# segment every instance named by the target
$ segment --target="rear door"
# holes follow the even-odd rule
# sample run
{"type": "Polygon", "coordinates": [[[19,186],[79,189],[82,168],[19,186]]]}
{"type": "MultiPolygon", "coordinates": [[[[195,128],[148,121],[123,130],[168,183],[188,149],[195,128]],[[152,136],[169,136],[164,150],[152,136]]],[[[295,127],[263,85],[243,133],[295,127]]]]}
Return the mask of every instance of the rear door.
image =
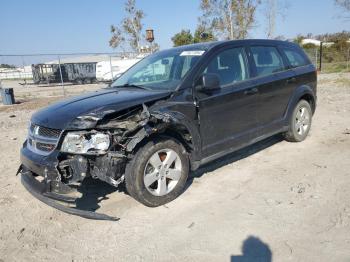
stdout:
{"type": "Polygon", "coordinates": [[[208,93],[196,92],[197,103],[199,108],[200,128],[202,143],[202,150],[204,157],[237,147],[249,141],[252,137],[252,133],[257,125],[256,119],[257,91],[255,88],[255,82],[250,79],[250,73],[248,60],[246,55],[246,51],[244,47],[227,47],[216,52],[203,67],[200,74],[207,73],[217,74],[220,79],[221,89],[208,93]]]}
{"type": "Polygon", "coordinates": [[[284,55],[288,63],[290,68],[295,72],[296,76],[296,87],[302,85],[308,85],[313,87],[315,84],[316,79],[315,68],[310,61],[307,56],[301,49],[300,47],[294,46],[290,45],[292,46],[280,46],[279,48],[284,55]]]}
{"type": "Polygon", "coordinates": [[[296,85],[295,71],[289,69],[287,62],[279,50],[276,46],[260,45],[255,45],[250,47],[251,56],[253,61],[255,78],[258,85],[259,97],[259,102],[257,119],[260,131],[259,130],[259,135],[263,135],[267,132],[272,132],[276,129],[280,128],[288,103],[290,97],[296,85]]]}

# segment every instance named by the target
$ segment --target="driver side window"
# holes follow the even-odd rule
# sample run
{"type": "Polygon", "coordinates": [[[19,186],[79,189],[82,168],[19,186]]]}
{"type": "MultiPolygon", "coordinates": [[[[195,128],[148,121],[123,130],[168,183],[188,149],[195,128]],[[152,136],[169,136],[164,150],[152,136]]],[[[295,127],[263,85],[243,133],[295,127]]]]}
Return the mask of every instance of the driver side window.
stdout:
{"type": "Polygon", "coordinates": [[[245,80],[249,78],[248,66],[247,65],[247,60],[244,48],[234,48],[230,49],[227,49],[218,53],[210,62],[206,69],[205,68],[204,73],[209,73],[218,75],[220,80],[220,84],[221,88],[226,87],[238,82],[245,80]]]}

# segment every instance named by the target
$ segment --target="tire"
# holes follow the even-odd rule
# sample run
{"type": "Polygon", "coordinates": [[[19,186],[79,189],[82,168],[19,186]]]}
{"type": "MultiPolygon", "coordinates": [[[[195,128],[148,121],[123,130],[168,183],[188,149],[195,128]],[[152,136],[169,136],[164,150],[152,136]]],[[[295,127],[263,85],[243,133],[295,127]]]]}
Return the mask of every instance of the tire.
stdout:
{"type": "Polygon", "coordinates": [[[91,84],[91,79],[87,78],[85,79],[84,79],[83,83],[86,84],[91,84]]]}
{"type": "Polygon", "coordinates": [[[305,100],[300,100],[294,109],[291,117],[289,125],[289,129],[285,134],[285,139],[290,142],[301,142],[306,139],[307,136],[310,130],[312,122],[312,110],[310,104],[305,100]]]}
{"type": "Polygon", "coordinates": [[[168,138],[162,138],[146,143],[145,145],[138,149],[132,160],[126,165],[125,184],[127,192],[135,199],[146,206],[151,207],[155,207],[163,205],[177,198],[184,190],[189,171],[189,157],[183,145],[176,140],[168,138]],[[175,157],[176,157],[174,161],[171,160],[175,157]]]}

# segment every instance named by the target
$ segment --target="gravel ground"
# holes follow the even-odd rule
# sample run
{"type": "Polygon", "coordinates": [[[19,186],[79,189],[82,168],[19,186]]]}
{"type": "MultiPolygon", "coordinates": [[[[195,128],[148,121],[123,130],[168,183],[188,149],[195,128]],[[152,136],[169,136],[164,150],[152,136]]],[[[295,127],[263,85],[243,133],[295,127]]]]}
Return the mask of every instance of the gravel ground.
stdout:
{"type": "MultiPolygon", "coordinates": [[[[98,207],[98,211],[121,217],[119,222],[93,221],[66,214],[49,207],[35,199],[24,189],[15,173],[19,165],[19,150],[26,136],[28,120],[36,109],[60,98],[60,87],[14,87],[21,103],[11,107],[0,106],[0,261],[158,261],[254,261],[258,256],[264,261],[306,261],[350,261],[350,106],[350,74],[320,75],[318,94],[318,105],[310,135],[304,143],[287,143],[277,136],[235,153],[202,168],[191,176],[187,189],[179,198],[165,206],[151,209],[143,206],[131,198],[122,190],[117,191],[101,183],[97,187],[105,189],[105,194],[98,193],[90,198],[90,202],[98,207]]],[[[67,95],[97,89],[97,85],[67,87],[67,95]]]]}

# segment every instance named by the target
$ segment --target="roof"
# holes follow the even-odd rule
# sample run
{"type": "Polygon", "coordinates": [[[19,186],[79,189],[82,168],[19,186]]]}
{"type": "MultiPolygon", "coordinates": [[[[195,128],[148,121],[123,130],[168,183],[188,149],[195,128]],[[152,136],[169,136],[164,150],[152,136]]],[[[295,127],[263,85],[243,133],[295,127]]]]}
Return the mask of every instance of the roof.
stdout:
{"type": "Polygon", "coordinates": [[[172,48],[172,50],[186,51],[191,50],[206,50],[206,51],[214,47],[231,43],[240,43],[244,45],[249,44],[263,44],[284,45],[295,45],[295,44],[291,42],[278,40],[262,39],[246,39],[242,40],[232,40],[220,41],[206,42],[194,44],[180,46],[172,48]]]}

